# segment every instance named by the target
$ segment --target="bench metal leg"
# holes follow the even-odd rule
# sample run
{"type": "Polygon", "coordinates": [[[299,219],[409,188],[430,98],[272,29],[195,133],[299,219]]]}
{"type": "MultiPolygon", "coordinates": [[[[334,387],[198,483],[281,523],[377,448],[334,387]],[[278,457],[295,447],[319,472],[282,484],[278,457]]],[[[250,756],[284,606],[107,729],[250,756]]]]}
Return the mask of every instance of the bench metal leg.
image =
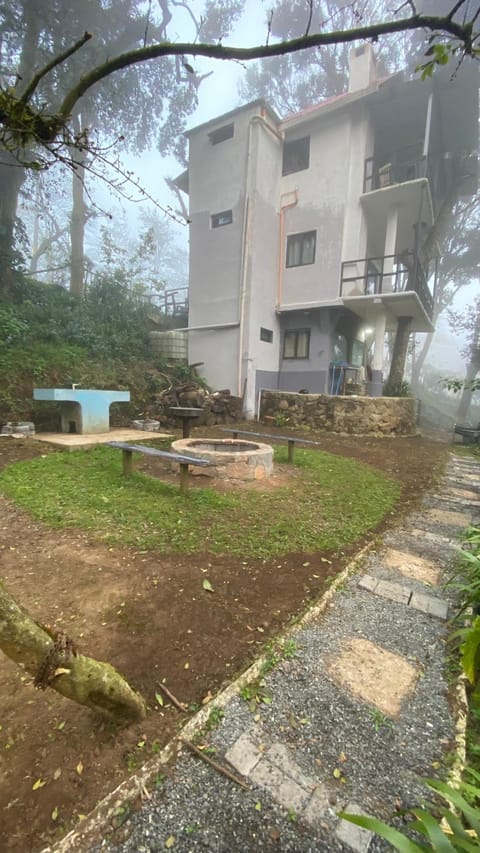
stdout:
{"type": "Polygon", "coordinates": [[[188,490],[189,476],[188,471],[189,467],[188,463],[180,463],[180,492],[185,495],[188,490]]]}
{"type": "Polygon", "coordinates": [[[288,463],[293,463],[294,459],[294,446],[295,442],[293,439],[289,439],[287,443],[288,447],[288,463]]]}
{"type": "Polygon", "coordinates": [[[131,475],[133,472],[133,455],[132,451],[127,450],[123,449],[122,452],[122,459],[123,475],[131,475]]]}
{"type": "Polygon", "coordinates": [[[238,431],[233,430],[232,432],[233,434],[233,438],[235,441],[238,437],[238,431]]]}

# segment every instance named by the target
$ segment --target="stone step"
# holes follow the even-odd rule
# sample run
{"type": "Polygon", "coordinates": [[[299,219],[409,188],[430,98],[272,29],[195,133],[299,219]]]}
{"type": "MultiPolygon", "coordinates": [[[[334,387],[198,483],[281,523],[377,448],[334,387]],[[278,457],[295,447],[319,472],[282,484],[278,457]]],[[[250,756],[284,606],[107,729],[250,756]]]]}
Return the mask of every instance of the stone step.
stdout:
{"type": "Polygon", "coordinates": [[[438,597],[430,595],[424,592],[420,592],[401,584],[377,578],[371,575],[366,574],[359,580],[358,585],[360,588],[395,602],[409,607],[445,621],[448,616],[448,603],[438,597]]]}

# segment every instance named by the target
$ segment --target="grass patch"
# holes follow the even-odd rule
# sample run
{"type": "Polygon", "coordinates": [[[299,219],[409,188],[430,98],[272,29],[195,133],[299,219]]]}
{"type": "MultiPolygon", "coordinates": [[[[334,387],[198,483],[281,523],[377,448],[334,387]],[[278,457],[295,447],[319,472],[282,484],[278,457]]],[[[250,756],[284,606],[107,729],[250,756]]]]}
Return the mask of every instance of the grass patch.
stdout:
{"type": "MultiPolygon", "coordinates": [[[[134,545],[141,548],[188,554],[203,551],[267,559],[291,552],[338,549],[355,541],[378,524],[394,505],[400,490],[397,482],[367,465],[342,457],[318,451],[296,450],[295,463],[298,476],[288,486],[263,493],[243,490],[223,492],[209,488],[193,488],[183,497],[177,487],[137,472],[130,478],[122,477],[120,452],[107,447],[97,447],[91,450],[68,453],[55,453],[7,466],[0,476],[0,489],[33,515],[53,527],[74,527],[93,531],[109,543],[134,545]]],[[[288,449],[282,447],[275,451],[276,462],[286,462],[288,449]]]]}

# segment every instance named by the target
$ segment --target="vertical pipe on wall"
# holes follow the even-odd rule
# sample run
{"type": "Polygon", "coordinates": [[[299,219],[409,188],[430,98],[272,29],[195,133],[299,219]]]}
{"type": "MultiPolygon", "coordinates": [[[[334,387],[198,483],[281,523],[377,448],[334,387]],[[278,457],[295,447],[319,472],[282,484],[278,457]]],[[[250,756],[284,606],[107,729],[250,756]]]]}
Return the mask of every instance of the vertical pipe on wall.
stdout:
{"type": "Polygon", "coordinates": [[[243,393],[242,380],[242,365],[246,294],[248,265],[247,261],[248,251],[249,224],[250,216],[250,193],[251,171],[252,123],[250,120],[248,130],[245,186],[245,201],[242,234],[242,260],[239,301],[239,329],[238,352],[237,379],[237,396],[241,398],[243,393]]]}

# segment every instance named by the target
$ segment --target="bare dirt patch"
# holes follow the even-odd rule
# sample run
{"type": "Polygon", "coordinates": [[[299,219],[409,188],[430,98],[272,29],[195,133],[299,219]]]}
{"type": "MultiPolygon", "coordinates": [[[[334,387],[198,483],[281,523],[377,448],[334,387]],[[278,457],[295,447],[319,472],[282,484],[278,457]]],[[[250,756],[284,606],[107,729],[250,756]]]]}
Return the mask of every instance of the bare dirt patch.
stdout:
{"type": "MultiPolygon", "coordinates": [[[[343,553],[290,554],[277,561],[265,561],[200,554],[188,557],[104,546],[88,534],[72,530],[54,531],[35,521],[11,503],[0,498],[0,551],[4,584],[39,621],[63,629],[74,638],[82,652],[113,663],[146,698],[151,710],[146,722],[119,732],[49,689],[42,693],[33,688],[31,679],[5,657],[0,658],[0,686],[2,701],[0,740],[0,812],[5,851],[37,851],[73,826],[98,800],[169,740],[183,721],[178,711],[154,700],[161,679],[179,699],[194,708],[209,694],[215,694],[255,657],[264,643],[283,629],[290,619],[323,594],[329,577],[337,574],[363,542],[343,553]],[[201,580],[209,578],[215,594],[204,591],[201,580]],[[45,783],[33,790],[38,779],[45,783]]],[[[309,433],[307,437],[321,441],[322,449],[367,462],[397,478],[403,487],[397,510],[383,525],[392,524],[432,484],[448,450],[444,445],[423,439],[370,439],[309,433]]],[[[33,441],[4,439],[0,445],[0,466],[50,451],[33,441]]],[[[155,476],[174,477],[153,460],[144,460],[141,467],[155,476]]],[[[284,484],[291,475],[282,467],[265,487],[271,489],[284,484]]],[[[215,434],[215,430],[202,430],[202,434],[215,434]]]]}

